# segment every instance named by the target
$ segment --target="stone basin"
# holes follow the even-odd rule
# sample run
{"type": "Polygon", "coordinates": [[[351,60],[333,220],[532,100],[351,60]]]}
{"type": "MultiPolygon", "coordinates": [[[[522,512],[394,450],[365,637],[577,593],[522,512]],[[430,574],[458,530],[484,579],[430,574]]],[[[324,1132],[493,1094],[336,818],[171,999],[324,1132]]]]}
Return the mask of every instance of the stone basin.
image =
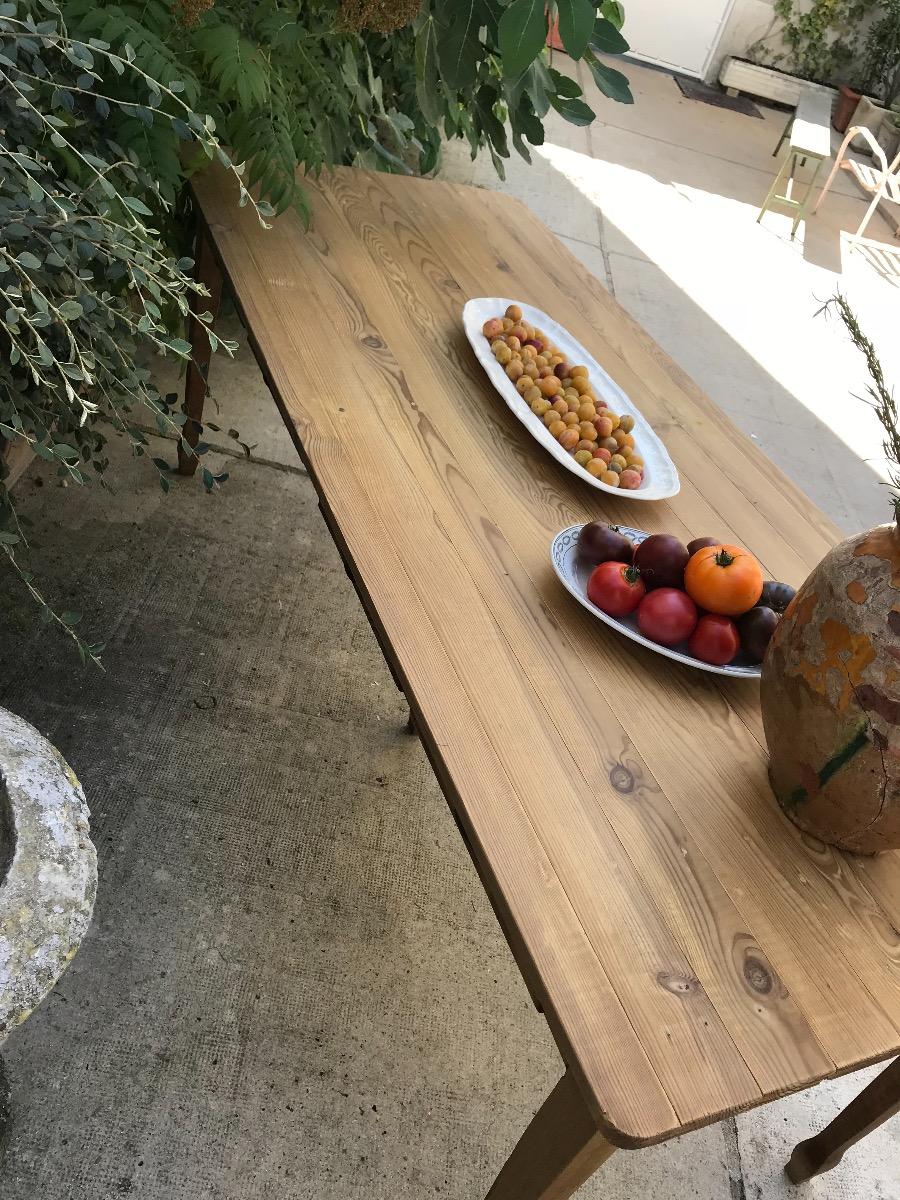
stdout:
{"type": "Polygon", "coordinates": [[[89,836],[89,811],[78,779],[54,747],[31,724],[0,708],[0,1043],[26,1018],[54,986],[75,954],[90,922],[97,885],[96,853],[89,836]]]}

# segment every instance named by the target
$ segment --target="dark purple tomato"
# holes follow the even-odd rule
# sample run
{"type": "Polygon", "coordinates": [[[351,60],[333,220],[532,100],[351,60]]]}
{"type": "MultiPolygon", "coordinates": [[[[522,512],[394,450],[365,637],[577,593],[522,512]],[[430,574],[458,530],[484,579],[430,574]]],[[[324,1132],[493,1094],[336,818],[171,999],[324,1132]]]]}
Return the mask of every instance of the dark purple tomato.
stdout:
{"type": "Polygon", "coordinates": [[[770,606],[758,605],[741,616],[737,622],[742,648],[748,656],[756,662],[762,661],[771,638],[781,618],[770,606]]]}
{"type": "Polygon", "coordinates": [[[634,560],[648,589],[660,587],[683,588],[684,572],[689,556],[687,549],[675,536],[666,534],[654,534],[645,539],[634,551],[634,560]]]}
{"type": "Polygon", "coordinates": [[[596,520],[583,526],[578,539],[578,553],[590,562],[618,561],[631,564],[634,548],[632,541],[621,533],[614,527],[596,520]]]}
{"type": "Polygon", "coordinates": [[[717,539],[709,537],[702,537],[691,540],[687,545],[687,550],[690,557],[700,549],[705,547],[719,545],[720,541],[717,539]]]}
{"type": "Polygon", "coordinates": [[[796,594],[796,589],[785,583],[773,581],[765,581],[759,603],[773,610],[777,613],[783,614],[789,604],[796,594]]]}

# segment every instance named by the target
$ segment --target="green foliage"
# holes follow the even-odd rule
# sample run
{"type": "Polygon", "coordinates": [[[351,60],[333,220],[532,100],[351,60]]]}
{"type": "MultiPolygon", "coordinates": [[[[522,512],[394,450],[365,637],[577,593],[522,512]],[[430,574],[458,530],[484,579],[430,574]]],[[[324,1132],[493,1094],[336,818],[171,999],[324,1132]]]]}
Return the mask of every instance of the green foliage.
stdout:
{"type": "Polygon", "coordinates": [[[859,90],[865,90],[867,70],[859,66],[861,43],[860,23],[876,6],[877,0],[804,0],[775,0],[774,12],[778,22],[772,35],[757,42],[751,49],[751,57],[762,63],[782,67],[804,79],[828,84],[845,83],[859,86],[859,90]],[[766,44],[772,36],[777,36],[784,45],[774,49],[766,44]]]}
{"type": "MultiPolygon", "coordinates": [[[[331,164],[353,164],[397,172],[429,172],[437,166],[442,136],[467,138],[473,153],[486,144],[499,173],[512,145],[527,159],[527,145],[543,142],[542,121],[551,107],[576,124],[594,119],[575,84],[550,69],[547,53],[548,7],[542,0],[423,0],[414,20],[386,33],[392,8],[405,23],[411,6],[391,0],[369,5],[376,30],[358,27],[366,18],[366,4],[354,3],[352,23],[342,0],[219,0],[189,21],[181,4],[142,0],[97,5],[96,0],[62,0],[67,19],[86,36],[100,37],[116,48],[126,40],[135,48],[136,61],[165,85],[181,80],[186,101],[212,114],[236,161],[247,162],[247,178],[279,212],[292,207],[306,214],[304,191],[296,167],[314,173],[331,164]]],[[[618,54],[629,48],[619,32],[623,14],[618,0],[561,0],[549,6],[549,16],[558,14],[561,38],[572,57],[585,60],[603,94],[619,102],[633,102],[626,77],[598,59],[596,52],[618,54]]],[[[171,201],[182,179],[176,146],[154,137],[136,121],[118,134],[159,180],[162,193],[171,201]]]]}
{"type": "MultiPolygon", "coordinates": [[[[148,441],[134,420],[134,409],[149,410],[161,431],[179,430],[185,418],[153,387],[148,369],[135,358],[140,345],[185,360],[191,350],[180,329],[202,291],[190,277],[191,260],[173,257],[152,222],[152,208],[165,212],[167,199],[133,147],[125,147],[111,135],[114,129],[182,125],[181,135],[208,159],[217,156],[232,172],[241,203],[253,201],[217,140],[211,118],[200,116],[180,98],[185,89],[174,77],[166,85],[139,66],[130,42],[114,52],[106,41],[72,36],[51,0],[36,0],[31,4],[0,3],[0,435],[7,440],[22,439],[66,481],[80,485],[102,479],[106,468],[104,426],[127,435],[136,454],[143,455],[148,441]]],[[[44,599],[14,555],[27,542],[11,496],[0,479],[0,546],[35,600],[44,599]]],[[[84,658],[96,660],[99,650],[78,638],[71,613],[58,616],[46,607],[44,611],[71,636],[84,658]]],[[[166,491],[170,482],[160,470],[160,482],[166,491]]],[[[213,348],[221,343],[210,331],[213,348]]]]}
{"type": "Polygon", "coordinates": [[[866,66],[865,91],[871,91],[889,106],[893,106],[900,92],[900,0],[887,0],[883,4],[883,12],[871,25],[866,36],[863,55],[866,66]]]}
{"type": "MultiPolygon", "coordinates": [[[[175,397],[159,396],[137,348],[188,358],[183,325],[200,292],[190,279],[191,262],[182,252],[184,179],[214,156],[234,173],[237,199],[263,211],[307,210],[302,176],[342,162],[397,172],[430,172],[437,166],[443,137],[467,139],[473,156],[486,145],[500,174],[512,148],[530,162],[528,146],[543,142],[543,121],[551,108],[576,125],[595,119],[576,82],[553,68],[545,46],[549,20],[556,17],[567,52],[586,63],[603,95],[631,104],[628,80],[596,56],[627,51],[618,0],[539,0],[323,0],[22,0],[0,8],[0,437],[25,440],[69,482],[105,481],[104,427],[127,434],[136,455],[145,455],[148,442],[133,413],[150,409],[160,432],[170,437],[185,422],[175,397]]],[[[0,479],[0,547],[37,602],[44,598],[15,557],[25,538],[11,497],[0,479]]],[[[98,655],[74,630],[75,621],[45,610],[89,659],[98,655]]],[[[170,486],[163,460],[154,459],[164,491],[170,486]]],[[[212,489],[219,480],[204,470],[204,486],[212,489]]]]}

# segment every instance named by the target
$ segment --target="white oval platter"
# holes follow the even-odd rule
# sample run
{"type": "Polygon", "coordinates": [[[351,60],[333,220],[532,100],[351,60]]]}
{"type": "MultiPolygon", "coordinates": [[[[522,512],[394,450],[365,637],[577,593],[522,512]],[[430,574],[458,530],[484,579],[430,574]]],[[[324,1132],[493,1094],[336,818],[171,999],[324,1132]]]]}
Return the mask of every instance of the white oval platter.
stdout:
{"type": "Polygon", "coordinates": [[[463,322],[466,335],[480,363],[509,408],[538,442],[560,463],[586,483],[605,492],[632,500],[661,500],[677,494],[680,487],[678,472],[664,445],[632,401],[582,345],[546,313],[532,306],[503,297],[482,297],[469,300],[463,308],[463,322]],[[645,464],[644,480],[639,488],[625,491],[608,485],[590,475],[560,446],[539,417],[535,415],[493,355],[481,328],[487,319],[504,315],[507,306],[518,302],[526,322],[545,331],[569,362],[587,365],[596,392],[616,413],[633,415],[635,424],[632,432],[645,464]]]}
{"type": "MultiPolygon", "coordinates": [[[[761,665],[749,661],[741,652],[731,664],[721,666],[705,663],[689,653],[685,644],[681,647],[666,647],[647,638],[638,630],[636,617],[632,615],[622,618],[613,617],[605,613],[591,602],[587,594],[588,579],[595,566],[577,553],[577,540],[583,525],[577,524],[561,530],[551,542],[551,559],[554,570],[565,587],[583,606],[605,623],[625,636],[655,652],[688,666],[712,673],[736,678],[755,679],[760,677],[761,665]]],[[[644,531],[624,525],[614,525],[616,529],[639,544],[649,535],[644,531]]]]}

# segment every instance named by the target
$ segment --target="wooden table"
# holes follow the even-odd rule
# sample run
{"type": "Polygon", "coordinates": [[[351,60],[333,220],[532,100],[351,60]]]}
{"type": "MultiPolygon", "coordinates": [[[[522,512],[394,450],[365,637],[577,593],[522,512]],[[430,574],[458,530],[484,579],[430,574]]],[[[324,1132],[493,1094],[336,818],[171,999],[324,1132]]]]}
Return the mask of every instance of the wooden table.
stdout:
{"type": "Polygon", "coordinates": [[[856,859],[808,839],[783,817],[770,792],[756,685],[688,670],[626,641],[592,618],[565,593],[550,568],[551,535],[571,522],[601,517],[690,538],[709,534],[750,547],[773,577],[798,584],[838,537],[835,529],[707,399],[563,246],[520,203],[495,192],[345,169],[312,184],[313,231],[286,215],[267,233],[215,172],[195,181],[207,235],[200,263],[218,260],[248,328],[252,345],[316,489],[328,524],[399,684],[533,998],[545,1014],[566,1069],[490,1191],[491,1200],[567,1197],[615,1148],[649,1145],[900,1051],[900,875],[897,855],[856,859]],[[538,305],[569,328],[633,397],[667,445],[681,472],[682,491],[669,502],[652,504],[601,494],[558,466],[523,430],[487,381],[462,334],[461,305],[477,295],[504,295],[538,305]]]}

